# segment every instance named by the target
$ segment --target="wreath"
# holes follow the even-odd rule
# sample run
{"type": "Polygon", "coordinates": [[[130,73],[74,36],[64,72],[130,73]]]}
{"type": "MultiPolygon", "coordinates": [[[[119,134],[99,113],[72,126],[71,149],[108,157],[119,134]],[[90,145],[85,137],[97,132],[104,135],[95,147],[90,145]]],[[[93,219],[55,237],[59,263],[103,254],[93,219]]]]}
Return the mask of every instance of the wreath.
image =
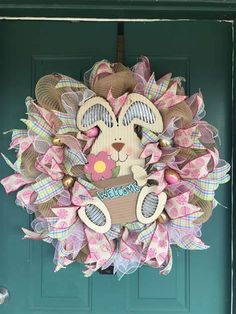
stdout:
{"type": "Polygon", "coordinates": [[[27,119],[20,119],[26,125],[26,129],[12,129],[12,139],[9,149],[15,149],[17,157],[13,164],[5,155],[2,156],[15,173],[0,180],[7,193],[19,190],[16,195],[16,204],[26,209],[27,213],[35,215],[31,224],[32,230],[22,228],[25,239],[43,240],[55,246],[54,264],[56,272],[74,262],[79,262],[85,264],[84,275],[89,276],[98,270],[104,270],[111,266],[119,278],[136,270],[143,265],[159,268],[161,274],[168,275],[172,266],[172,246],[176,245],[183,249],[194,250],[202,250],[208,248],[201,239],[201,227],[210,217],[217,203],[214,197],[219,184],[226,183],[229,179],[229,164],[220,158],[215,142],[218,136],[217,129],[202,119],[205,114],[203,98],[200,91],[188,98],[182,85],[184,78],[174,77],[169,73],[157,80],[150,70],[150,64],[147,57],[143,57],[130,69],[119,63],[111,63],[106,60],[99,61],[85,74],[83,83],[67,76],[56,73],[44,76],[36,84],[35,93],[36,99],[26,97],[27,119]]]}

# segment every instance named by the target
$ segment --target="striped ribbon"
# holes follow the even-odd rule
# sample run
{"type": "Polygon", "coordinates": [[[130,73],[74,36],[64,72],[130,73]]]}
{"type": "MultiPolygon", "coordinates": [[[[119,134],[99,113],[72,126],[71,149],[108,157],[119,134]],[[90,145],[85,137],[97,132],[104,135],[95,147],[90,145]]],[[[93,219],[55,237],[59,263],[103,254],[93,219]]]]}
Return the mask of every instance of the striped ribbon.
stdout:
{"type": "Polygon", "coordinates": [[[53,111],[56,116],[61,122],[61,126],[60,126],[58,131],[56,132],[59,134],[63,134],[71,132],[78,132],[78,130],[76,126],[76,120],[74,116],[75,115],[67,114],[69,113],[64,113],[56,111],[53,111]]]}
{"type": "Polygon", "coordinates": [[[82,83],[81,82],[76,80],[72,78],[67,76],[61,75],[62,79],[60,79],[60,80],[55,87],[56,89],[61,88],[67,87],[72,88],[76,88],[83,89],[87,87],[82,83]]]}
{"type": "Polygon", "coordinates": [[[173,228],[177,229],[186,230],[192,230],[190,229],[194,228],[194,221],[202,215],[202,212],[198,211],[198,212],[191,213],[190,215],[184,216],[184,217],[171,220],[170,224],[171,224],[173,228]]]}
{"type": "Polygon", "coordinates": [[[145,128],[143,128],[142,131],[142,133],[141,146],[144,147],[149,143],[155,143],[159,140],[159,136],[149,130],[145,128]]]}
{"type": "Polygon", "coordinates": [[[122,229],[122,225],[120,224],[114,224],[110,227],[112,228],[107,232],[106,233],[105,235],[111,240],[115,239],[120,237],[121,229],[122,229]]]}
{"type": "Polygon", "coordinates": [[[230,179],[230,175],[226,173],[230,170],[230,166],[228,163],[221,160],[219,164],[219,165],[223,162],[224,163],[222,166],[218,166],[216,169],[205,178],[198,180],[188,180],[192,186],[194,194],[195,194],[200,198],[204,200],[211,201],[214,199],[215,194],[215,190],[218,188],[219,184],[223,184],[228,182],[230,179]]]}
{"type": "Polygon", "coordinates": [[[167,79],[160,80],[156,82],[154,73],[153,73],[145,86],[144,91],[144,96],[153,101],[155,101],[164,94],[168,87],[170,81],[171,80],[167,79]]]}
{"type": "Polygon", "coordinates": [[[181,238],[176,240],[176,244],[183,249],[192,250],[203,250],[209,248],[209,246],[205,245],[201,240],[201,239],[193,235],[187,235],[181,238]]]}
{"type": "Polygon", "coordinates": [[[205,147],[199,140],[200,136],[201,138],[201,133],[198,131],[194,131],[192,134],[192,140],[193,144],[192,144],[191,148],[196,149],[205,149],[205,147]]]}
{"type": "Polygon", "coordinates": [[[72,167],[76,165],[84,165],[87,161],[85,156],[82,151],[77,151],[73,150],[70,148],[66,148],[64,151],[64,164],[63,164],[65,169],[67,173],[73,175],[71,171],[72,167]]]}
{"type": "Polygon", "coordinates": [[[63,192],[64,188],[63,183],[60,181],[53,180],[52,178],[48,176],[49,177],[44,178],[32,185],[32,187],[37,194],[37,197],[34,203],[37,204],[43,203],[48,201],[57,195],[63,192]]]}
{"type": "Polygon", "coordinates": [[[139,234],[137,238],[136,243],[137,244],[143,243],[143,248],[145,248],[147,247],[154,232],[156,227],[156,222],[154,222],[142,231],[139,234]]]}
{"type": "Polygon", "coordinates": [[[124,226],[130,231],[139,232],[143,230],[147,225],[144,225],[143,223],[136,221],[135,222],[129,223],[124,226]]]}
{"type": "Polygon", "coordinates": [[[13,130],[9,130],[5,132],[3,132],[4,135],[11,132],[12,133],[10,147],[9,145],[9,149],[15,148],[18,144],[19,146],[19,141],[24,138],[28,136],[28,131],[25,129],[11,129],[13,130]]]}
{"type": "Polygon", "coordinates": [[[50,141],[52,135],[52,131],[50,126],[42,119],[42,123],[36,122],[38,121],[33,121],[25,119],[21,119],[22,122],[26,124],[27,127],[42,138],[46,140],[46,141],[50,141]]]}
{"type": "Polygon", "coordinates": [[[79,183],[81,183],[86,189],[91,190],[96,189],[96,186],[89,182],[79,177],[77,179],[79,183]]]}

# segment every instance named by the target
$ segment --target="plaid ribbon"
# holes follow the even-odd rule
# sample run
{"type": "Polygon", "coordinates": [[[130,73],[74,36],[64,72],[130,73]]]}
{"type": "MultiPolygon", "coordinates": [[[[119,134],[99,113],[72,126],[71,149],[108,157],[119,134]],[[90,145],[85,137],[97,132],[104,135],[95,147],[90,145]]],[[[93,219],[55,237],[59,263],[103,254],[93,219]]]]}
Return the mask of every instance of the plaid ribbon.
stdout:
{"type": "Polygon", "coordinates": [[[143,128],[142,131],[142,133],[141,146],[144,147],[149,143],[155,143],[159,140],[159,136],[145,128],[143,128]]]}
{"type": "Polygon", "coordinates": [[[5,132],[3,132],[4,135],[10,132],[12,133],[11,139],[11,143],[9,149],[11,149],[19,144],[19,141],[23,138],[27,137],[28,135],[28,131],[25,129],[11,129],[13,130],[9,130],[5,132]]]}
{"type": "Polygon", "coordinates": [[[209,246],[205,245],[200,239],[193,235],[187,235],[181,238],[176,241],[176,244],[183,249],[192,250],[203,250],[209,248],[209,246]]]}
{"type": "Polygon", "coordinates": [[[83,185],[86,189],[91,190],[96,189],[96,186],[89,182],[79,177],[77,179],[79,183],[83,185]]]}
{"type": "Polygon", "coordinates": [[[167,79],[160,80],[156,82],[154,74],[154,72],[149,79],[149,80],[145,86],[144,91],[144,95],[149,99],[154,101],[156,100],[164,94],[168,87],[170,81],[171,80],[167,79]]]}
{"type": "Polygon", "coordinates": [[[37,194],[38,194],[36,199],[34,203],[36,204],[43,203],[48,201],[57,195],[63,192],[64,188],[63,183],[60,181],[56,181],[49,177],[50,176],[47,177],[32,185],[32,187],[37,194]]]}
{"type": "Polygon", "coordinates": [[[141,232],[138,236],[136,241],[136,245],[137,244],[143,243],[143,248],[145,248],[147,247],[154,232],[156,227],[156,222],[154,222],[142,231],[141,232]]]}
{"type": "Polygon", "coordinates": [[[201,133],[199,131],[196,131],[192,132],[192,140],[193,144],[192,144],[191,148],[196,149],[205,149],[204,145],[199,141],[200,136],[201,138],[201,133]]]}
{"type": "Polygon", "coordinates": [[[57,111],[53,111],[57,118],[62,122],[60,127],[57,133],[59,134],[63,134],[71,132],[78,132],[78,130],[76,126],[76,120],[74,116],[70,114],[66,113],[59,112],[57,111]]]}
{"type": "Polygon", "coordinates": [[[72,228],[68,227],[70,228],[60,229],[53,228],[53,226],[52,225],[57,222],[58,218],[56,217],[48,217],[50,218],[46,218],[46,219],[49,224],[49,228],[48,237],[55,239],[62,239],[67,238],[71,231],[70,229],[72,228]]]}
{"type": "Polygon", "coordinates": [[[64,167],[67,173],[72,175],[71,170],[73,166],[78,165],[84,165],[87,161],[85,156],[82,151],[77,151],[73,150],[70,148],[66,148],[64,152],[64,167]]]}
{"type": "Polygon", "coordinates": [[[130,223],[129,223],[124,226],[130,231],[139,232],[140,232],[148,225],[144,225],[144,224],[137,221],[134,222],[130,223]]]}
{"type": "Polygon", "coordinates": [[[21,119],[22,122],[26,124],[27,127],[42,138],[46,140],[46,141],[50,141],[52,134],[51,128],[42,118],[42,123],[36,122],[38,121],[33,121],[25,119],[21,119]]]}
{"type": "Polygon", "coordinates": [[[189,215],[185,216],[184,217],[171,220],[170,224],[171,224],[173,228],[178,229],[185,230],[189,230],[195,227],[194,222],[194,221],[202,215],[202,212],[198,211],[198,212],[193,213],[189,215]]]}
{"type": "Polygon", "coordinates": [[[120,224],[113,224],[110,230],[104,234],[111,240],[112,240],[120,237],[120,233],[122,228],[122,225],[120,224]]]}
{"type": "Polygon", "coordinates": [[[55,87],[55,88],[59,89],[58,88],[70,87],[68,88],[77,88],[82,89],[87,87],[82,83],[78,81],[67,76],[61,75],[62,79],[59,81],[55,87]]]}
{"type": "Polygon", "coordinates": [[[226,163],[222,166],[218,167],[211,173],[205,178],[198,180],[188,180],[193,187],[193,192],[200,198],[209,201],[213,200],[215,195],[215,190],[218,188],[219,184],[223,184],[228,182],[230,179],[230,175],[226,173],[230,170],[230,166],[229,164],[225,162],[226,163]]]}

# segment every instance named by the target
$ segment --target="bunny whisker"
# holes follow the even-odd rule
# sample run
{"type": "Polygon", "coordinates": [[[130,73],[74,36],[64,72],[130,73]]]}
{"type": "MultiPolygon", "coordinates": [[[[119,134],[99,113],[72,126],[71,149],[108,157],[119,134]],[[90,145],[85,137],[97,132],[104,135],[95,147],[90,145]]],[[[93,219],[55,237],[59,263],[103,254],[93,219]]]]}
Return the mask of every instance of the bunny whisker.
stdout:
{"type": "Polygon", "coordinates": [[[116,161],[125,162],[127,160],[129,156],[127,154],[125,158],[126,159],[121,160],[118,152],[118,160],[116,161]]]}

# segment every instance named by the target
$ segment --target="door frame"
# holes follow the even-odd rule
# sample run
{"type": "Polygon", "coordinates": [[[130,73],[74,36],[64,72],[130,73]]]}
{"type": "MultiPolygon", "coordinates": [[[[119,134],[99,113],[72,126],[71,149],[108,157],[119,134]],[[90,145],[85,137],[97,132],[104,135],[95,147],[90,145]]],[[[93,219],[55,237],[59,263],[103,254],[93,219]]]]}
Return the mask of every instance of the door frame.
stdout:
{"type": "Polygon", "coordinates": [[[236,163],[236,155],[234,152],[236,145],[236,128],[234,124],[234,118],[236,115],[236,107],[235,103],[236,99],[236,44],[235,40],[236,28],[236,0],[230,0],[226,2],[213,1],[209,2],[201,1],[194,1],[188,2],[182,1],[168,2],[156,2],[156,0],[113,0],[108,3],[106,0],[99,0],[89,5],[86,0],[82,0],[79,4],[75,4],[71,3],[54,5],[48,0],[48,4],[44,3],[35,5],[33,0],[31,4],[19,4],[19,1],[15,0],[10,3],[0,3],[0,21],[5,20],[56,21],[78,22],[82,21],[101,22],[141,22],[182,21],[211,20],[229,22],[232,26],[232,119],[231,123],[232,127],[232,134],[231,163],[232,167],[231,190],[231,282],[231,314],[236,310],[236,234],[234,224],[234,220],[236,223],[236,211],[233,210],[236,192],[233,188],[233,184],[236,172],[234,166],[236,163]]]}
{"type": "Polygon", "coordinates": [[[233,20],[236,19],[236,1],[234,0],[221,1],[213,0],[192,0],[188,1],[184,0],[173,1],[169,0],[162,1],[150,0],[96,0],[92,1],[82,0],[77,1],[73,0],[68,0],[63,2],[63,0],[56,0],[58,1],[49,0],[41,2],[40,0],[36,4],[34,0],[29,0],[25,3],[24,0],[12,0],[8,1],[0,0],[0,16],[11,17],[62,17],[66,18],[70,17],[91,18],[99,18],[122,19],[126,18],[139,19],[195,19],[233,20]]]}

